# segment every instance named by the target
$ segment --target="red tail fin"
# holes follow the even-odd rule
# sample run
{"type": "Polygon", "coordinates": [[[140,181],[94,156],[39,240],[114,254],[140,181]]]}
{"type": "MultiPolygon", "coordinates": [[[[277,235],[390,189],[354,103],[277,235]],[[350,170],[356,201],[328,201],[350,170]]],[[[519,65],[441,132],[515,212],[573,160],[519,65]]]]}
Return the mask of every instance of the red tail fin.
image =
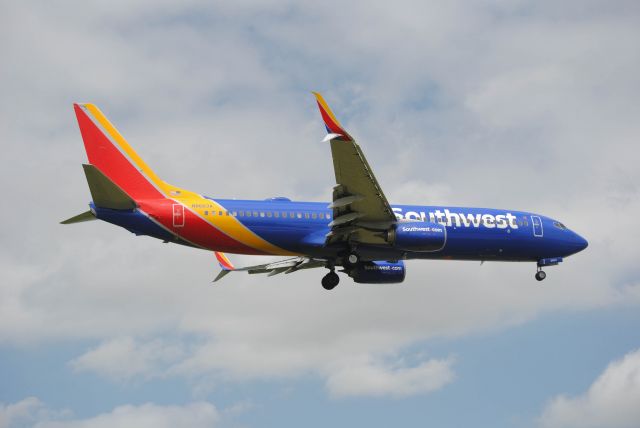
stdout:
{"type": "Polygon", "coordinates": [[[165,197],[168,190],[166,185],[148,166],[137,154],[97,107],[91,104],[73,104],[89,161],[118,186],[134,199],[152,199],[165,197]]]}

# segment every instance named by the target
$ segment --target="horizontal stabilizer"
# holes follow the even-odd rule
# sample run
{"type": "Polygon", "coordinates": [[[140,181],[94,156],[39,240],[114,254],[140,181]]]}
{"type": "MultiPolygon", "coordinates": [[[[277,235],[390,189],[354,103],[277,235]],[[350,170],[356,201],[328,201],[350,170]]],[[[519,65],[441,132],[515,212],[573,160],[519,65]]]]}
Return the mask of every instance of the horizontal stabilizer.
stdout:
{"type": "Polygon", "coordinates": [[[129,210],[136,207],[135,201],[96,167],[93,165],[84,164],[83,166],[94,204],[99,207],[120,210],[129,210]]]}
{"type": "Polygon", "coordinates": [[[95,220],[96,218],[92,212],[91,211],[87,211],[83,213],[70,218],[59,223],[64,224],[71,224],[95,220]]]}

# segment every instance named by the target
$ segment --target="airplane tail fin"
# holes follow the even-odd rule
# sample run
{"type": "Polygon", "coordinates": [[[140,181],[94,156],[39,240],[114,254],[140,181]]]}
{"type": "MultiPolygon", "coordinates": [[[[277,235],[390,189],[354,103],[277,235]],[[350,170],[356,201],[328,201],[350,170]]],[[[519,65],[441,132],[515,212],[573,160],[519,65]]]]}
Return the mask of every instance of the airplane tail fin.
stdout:
{"type": "Polygon", "coordinates": [[[118,206],[130,206],[131,200],[163,198],[170,195],[175,196],[181,193],[180,189],[173,187],[162,181],[140,157],[98,108],[92,104],[74,104],[74,108],[90,165],[84,169],[94,198],[94,191],[110,204],[118,206]]]}

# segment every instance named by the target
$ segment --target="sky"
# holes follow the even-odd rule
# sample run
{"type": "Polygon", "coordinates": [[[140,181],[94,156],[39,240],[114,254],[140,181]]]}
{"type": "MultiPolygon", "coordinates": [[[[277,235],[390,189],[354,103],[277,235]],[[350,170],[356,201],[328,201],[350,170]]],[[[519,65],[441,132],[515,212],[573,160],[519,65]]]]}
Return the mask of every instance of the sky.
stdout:
{"type": "MultiPolygon", "coordinates": [[[[640,210],[640,78],[640,3],[633,1],[448,1],[346,2],[144,0],[100,2],[0,1],[0,180],[9,195],[0,216],[0,427],[324,427],[330,425],[394,426],[589,427],[639,427],[640,421],[640,274],[637,220],[640,210]],[[297,200],[329,201],[334,178],[323,126],[310,91],[321,91],[348,132],[357,139],[392,203],[492,207],[535,212],[558,219],[590,241],[588,249],[547,270],[547,280],[537,283],[534,264],[437,261],[408,261],[406,282],[399,285],[354,285],[346,277],[332,293],[320,288],[321,272],[309,271],[269,278],[235,274],[212,286],[218,268],[212,254],[144,238],[99,221],[64,227],[58,222],[86,210],[90,197],[81,166],[86,159],[71,103],[95,102],[147,162],[167,182],[213,197],[259,199],[282,195],[297,200]]],[[[235,265],[253,264],[263,259],[231,255],[235,265]]]]}

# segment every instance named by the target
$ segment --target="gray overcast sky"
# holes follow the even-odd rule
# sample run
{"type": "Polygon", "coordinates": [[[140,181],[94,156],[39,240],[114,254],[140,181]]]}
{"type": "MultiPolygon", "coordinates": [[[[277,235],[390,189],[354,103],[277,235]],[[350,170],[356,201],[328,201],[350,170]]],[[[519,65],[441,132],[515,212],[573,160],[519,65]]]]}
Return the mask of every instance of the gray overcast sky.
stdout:
{"type": "MultiPolygon", "coordinates": [[[[224,426],[324,426],[352,420],[374,426],[422,426],[430,420],[440,426],[637,426],[640,419],[640,289],[638,259],[640,92],[640,5],[631,1],[521,1],[352,3],[144,1],[129,2],[0,2],[0,179],[9,195],[0,213],[0,426],[132,426],[224,426]],[[409,262],[407,282],[400,286],[341,286],[329,294],[320,288],[318,271],[268,279],[229,275],[220,287],[208,286],[217,269],[211,254],[137,237],[107,224],[58,225],[58,221],[85,210],[90,196],[80,166],[86,160],[71,103],[92,102],[99,106],[146,161],[168,182],[215,197],[262,198],[279,195],[318,201],[330,199],[334,171],[311,90],[321,91],[342,123],[358,139],[388,197],[396,203],[490,206],[533,211],[560,219],[590,241],[588,250],[547,271],[549,277],[542,286],[533,280],[534,265],[448,262],[409,262]]],[[[251,257],[232,257],[238,265],[257,261],[251,257]]]]}

